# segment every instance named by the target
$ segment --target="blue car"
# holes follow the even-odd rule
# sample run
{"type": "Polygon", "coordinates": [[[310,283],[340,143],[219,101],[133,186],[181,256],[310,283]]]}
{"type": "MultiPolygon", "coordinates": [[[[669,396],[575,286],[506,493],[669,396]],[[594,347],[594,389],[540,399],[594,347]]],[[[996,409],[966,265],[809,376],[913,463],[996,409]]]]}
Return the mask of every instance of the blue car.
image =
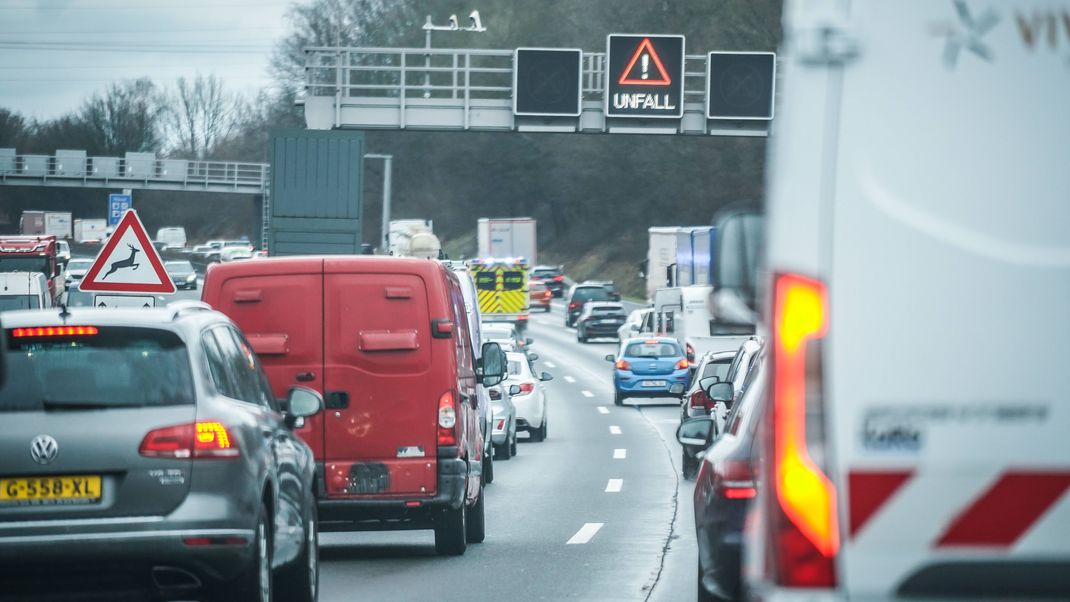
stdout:
{"type": "Polygon", "coordinates": [[[684,352],[673,337],[655,337],[653,338],[631,338],[622,343],[619,357],[607,355],[605,359],[614,363],[614,375],[615,405],[620,406],[627,397],[682,397],[689,384],[689,366],[684,352]]]}

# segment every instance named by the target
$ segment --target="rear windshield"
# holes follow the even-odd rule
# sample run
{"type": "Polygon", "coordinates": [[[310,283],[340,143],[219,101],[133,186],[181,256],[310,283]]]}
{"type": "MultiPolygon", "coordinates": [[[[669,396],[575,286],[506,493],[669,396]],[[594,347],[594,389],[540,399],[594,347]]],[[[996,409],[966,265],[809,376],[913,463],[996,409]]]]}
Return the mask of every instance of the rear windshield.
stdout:
{"type": "Polygon", "coordinates": [[[609,292],[604,288],[600,286],[596,287],[589,287],[577,288],[574,292],[572,299],[575,301],[589,301],[594,300],[598,301],[609,300],[609,292]]]}
{"type": "Polygon", "coordinates": [[[729,359],[722,362],[712,362],[707,364],[703,370],[701,377],[703,379],[711,377],[716,377],[722,381],[725,379],[731,364],[729,359]]]}
{"type": "Polygon", "coordinates": [[[624,309],[620,306],[602,306],[600,307],[592,307],[592,313],[622,314],[624,309]]]}
{"type": "Polygon", "coordinates": [[[552,278],[559,275],[559,271],[555,269],[537,269],[532,271],[532,277],[541,278],[552,278]]]}
{"type": "Polygon", "coordinates": [[[677,344],[670,342],[658,342],[654,343],[634,343],[629,345],[626,350],[625,355],[635,357],[674,357],[682,355],[677,344]]]}
{"type": "Polygon", "coordinates": [[[0,311],[6,311],[28,309],[36,309],[40,308],[40,302],[37,296],[29,295],[0,295],[0,311]]]}
{"type": "Polygon", "coordinates": [[[0,411],[26,411],[83,407],[95,408],[189,404],[194,403],[194,388],[186,346],[176,334],[156,329],[119,327],[100,327],[98,334],[77,336],[16,337],[8,329],[7,382],[0,391],[0,411]]]}
{"type": "Polygon", "coordinates": [[[166,269],[168,272],[184,274],[191,273],[195,270],[189,261],[170,261],[165,264],[166,269]]]}
{"type": "Polygon", "coordinates": [[[0,272],[39,272],[47,276],[51,276],[51,272],[50,263],[47,257],[43,256],[17,257],[19,256],[2,256],[0,259],[0,272]]]}

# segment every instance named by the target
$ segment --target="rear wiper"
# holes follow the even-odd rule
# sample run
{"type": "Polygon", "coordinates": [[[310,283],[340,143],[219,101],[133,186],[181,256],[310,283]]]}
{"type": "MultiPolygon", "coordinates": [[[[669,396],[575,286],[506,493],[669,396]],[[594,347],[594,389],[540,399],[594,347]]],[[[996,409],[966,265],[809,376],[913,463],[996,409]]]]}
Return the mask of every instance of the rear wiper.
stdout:
{"type": "Polygon", "coordinates": [[[59,401],[46,399],[41,401],[44,409],[48,411],[61,410],[78,410],[107,409],[117,407],[133,407],[131,406],[118,406],[115,404],[89,401],[69,400],[59,401]]]}

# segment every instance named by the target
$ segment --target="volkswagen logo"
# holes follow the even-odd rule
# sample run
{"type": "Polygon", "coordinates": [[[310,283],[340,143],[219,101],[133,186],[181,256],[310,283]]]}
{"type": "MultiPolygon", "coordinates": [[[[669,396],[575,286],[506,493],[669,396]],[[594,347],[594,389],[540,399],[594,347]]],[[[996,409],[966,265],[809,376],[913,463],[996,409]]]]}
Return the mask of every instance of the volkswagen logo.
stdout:
{"type": "Polygon", "coordinates": [[[54,438],[48,435],[40,435],[31,440],[30,449],[31,456],[35,462],[42,465],[51,463],[58,454],[58,443],[54,438]]]}

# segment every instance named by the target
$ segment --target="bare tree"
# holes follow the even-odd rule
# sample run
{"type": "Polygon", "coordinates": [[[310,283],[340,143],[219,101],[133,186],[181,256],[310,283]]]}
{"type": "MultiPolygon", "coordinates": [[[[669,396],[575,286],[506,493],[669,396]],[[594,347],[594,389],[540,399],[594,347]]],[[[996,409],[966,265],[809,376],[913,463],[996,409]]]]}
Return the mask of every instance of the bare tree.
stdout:
{"type": "Polygon", "coordinates": [[[30,125],[24,117],[20,114],[4,108],[0,108],[0,148],[17,148],[23,144],[30,132],[30,125]]]}
{"type": "Polygon", "coordinates": [[[103,95],[96,94],[86,100],[74,120],[81,122],[90,138],[85,146],[92,152],[111,154],[120,154],[130,151],[156,151],[161,144],[160,123],[161,107],[158,101],[158,90],[148,77],[111,84],[103,95]]]}
{"type": "Polygon", "coordinates": [[[212,158],[219,146],[237,134],[240,126],[247,120],[248,104],[240,95],[227,90],[222,79],[216,76],[198,76],[191,80],[179,78],[173,91],[165,96],[167,107],[164,120],[165,126],[174,154],[196,159],[212,158]]]}

